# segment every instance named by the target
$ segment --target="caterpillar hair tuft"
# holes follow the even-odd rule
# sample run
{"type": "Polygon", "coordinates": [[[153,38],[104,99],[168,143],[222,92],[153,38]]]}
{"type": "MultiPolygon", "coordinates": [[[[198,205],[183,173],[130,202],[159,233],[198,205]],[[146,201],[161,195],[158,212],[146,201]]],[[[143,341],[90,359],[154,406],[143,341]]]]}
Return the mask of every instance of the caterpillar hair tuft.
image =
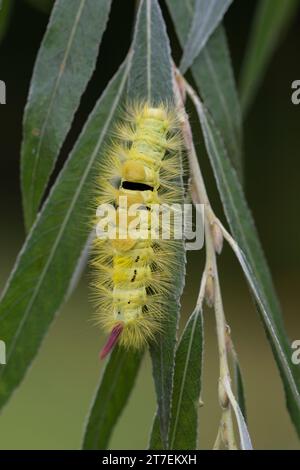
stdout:
{"type": "Polygon", "coordinates": [[[112,139],[100,168],[96,186],[96,205],[110,204],[114,206],[116,214],[116,239],[96,237],[94,243],[92,265],[94,269],[93,290],[96,303],[96,318],[110,336],[101,353],[101,358],[105,357],[111,350],[117,341],[126,348],[141,348],[150,341],[154,340],[156,334],[161,331],[168,316],[167,295],[172,288],[172,274],[177,268],[175,252],[180,241],[175,239],[151,238],[151,216],[154,206],[169,204],[182,204],[183,198],[181,157],[182,147],[182,139],[180,129],[180,115],[170,106],[163,104],[153,106],[148,102],[128,106],[121,121],[115,126],[112,139]],[[139,206],[145,215],[144,229],[149,236],[133,238],[125,230],[122,214],[123,199],[126,198],[128,221],[132,220],[128,209],[134,204],[139,206]]]}

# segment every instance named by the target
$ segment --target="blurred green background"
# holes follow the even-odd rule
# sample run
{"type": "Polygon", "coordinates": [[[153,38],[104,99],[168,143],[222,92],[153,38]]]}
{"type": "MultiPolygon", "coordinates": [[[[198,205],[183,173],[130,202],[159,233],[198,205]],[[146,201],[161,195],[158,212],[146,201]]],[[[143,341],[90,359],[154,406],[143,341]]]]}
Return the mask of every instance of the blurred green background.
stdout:
{"type": "MultiPolygon", "coordinates": [[[[299,59],[300,37],[297,25],[298,18],[293,24],[274,56],[256,100],[245,122],[245,185],[249,204],[253,212],[283,309],[287,331],[291,339],[300,339],[299,297],[300,265],[299,178],[300,108],[291,104],[291,81],[300,78],[299,59]]],[[[86,272],[74,294],[61,310],[24,381],[0,416],[0,449],[73,449],[79,447],[86,414],[103,366],[97,358],[104,339],[91,321],[92,311],[88,298],[88,277],[86,272]]],[[[14,5],[8,30],[0,45],[0,79],[7,83],[7,104],[0,107],[0,142],[1,164],[0,205],[1,224],[0,239],[0,288],[4,285],[24,239],[19,182],[19,162],[23,112],[35,57],[48,20],[47,5],[52,1],[40,2],[17,0],[14,5]],[[44,8],[31,8],[34,3],[44,8]]],[[[241,272],[230,250],[226,247],[219,261],[226,314],[240,360],[245,382],[250,432],[256,449],[300,449],[300,445],[285,409],[283,390],[265,335],[241,272]]],[[[95,100],[126,53],[132,34],[133,1],[115,0],[108,28],[101,47],[97,70],[84,96],[72,130],[63,149],[60,162],[53,177],[57,174],[95,100]]],[[[148,354],[144,360],[135,389],[113,435],[110,447],[122,449],[146,448],[155,406],[155,399],[148,354]]],[[[204,404],[200,412],[200,430],[201,448],[212,448],[220,415],[217,399],[218,364],[213,310],[206,309],[205,314],[205,361],[203,398],[204,404]]],[[[252,16],[257,1],[236,0],[230,9],[225,21],[235,72],[238,76],[252,16]]],[[[203,263],[203,253],[191,252],[188,258],[188,270],[183,301],[182,324],[193,308],[203,263]]],[[[201,163],[212,201],[218,215],[224,217],[206,156],[201,153],[201,163]]],[[[175,56],[180,54],[172,26],[166,16],[175,56]]],[[[195,141],[201,142],[200,134],[195,141]]]]}

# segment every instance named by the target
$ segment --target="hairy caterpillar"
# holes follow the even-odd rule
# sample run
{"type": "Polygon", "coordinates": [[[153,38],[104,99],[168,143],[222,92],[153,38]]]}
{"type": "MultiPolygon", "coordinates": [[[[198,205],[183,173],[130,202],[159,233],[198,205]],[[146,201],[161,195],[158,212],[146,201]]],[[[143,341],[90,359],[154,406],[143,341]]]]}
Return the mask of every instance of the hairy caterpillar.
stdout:
{"type": "Polygon", "coordinates": [[[116,213],[115,230],[116,237],[112,239],[107,237],[95,239],[92,264],[95,269],[94,289],[97,306],[97,319],[110,335],[108,340],[101,353],[101,359],[106,356],[118,340],[122,346],[140,348],[155,337],[155,333],[162,330],[164,321],[167,321],[167,304],[166,295],[172,287],[172,273],[177,269],[175,253],[178,240],[174,239],[153,238],[151,230],[153,222],[151,218],[155,207],[173,204],[182,204],[183,192],[181,181],[181,162],[180,157],[182,146],[181,134],[179,130],[179,117],[173,108],[164,105],[154,106],[148,103],[133,106],[125,113],[124,120],[115,127],[116,140],[111,143],[99,172],[100,176],[97,182],[96,202],[98,207],[104,204],[113,204],[116,213]],[[128,216],[127,222],[133,218],[129,216],[130,208],[136,205],[140,208],[144,222],[139,222],[138,229],[142,226],[148,237],[133,237],[127,230],[122,217],[123,201],[125,197],[126,203],[125,211],[128,216]]]}

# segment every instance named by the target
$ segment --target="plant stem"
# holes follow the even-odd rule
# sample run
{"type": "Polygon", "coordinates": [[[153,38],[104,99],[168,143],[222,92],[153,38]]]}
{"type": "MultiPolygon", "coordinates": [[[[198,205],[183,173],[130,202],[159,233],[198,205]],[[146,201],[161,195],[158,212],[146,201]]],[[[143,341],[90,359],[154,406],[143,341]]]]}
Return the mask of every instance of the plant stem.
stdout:
{"type": "Polygon", "coordinates": [[[213,300],[216,322],[216,326],[219,356],[220,375],[219,376],[219,400],[222,410],[222,414],[220,426],[218,434],[227,448],[232,450],[237,449],[235,439],[230,401],[226,392],[224,382],[227,377],[230,384],[230,373],[227,355],[227,328],[223,305],[216,258],[215,246],[212,231],[213,224],[215,224],[217,220],[211,208],[204,181],[198,161],[193,141],[191,128],[184,108],[182,91],[184,88],[194,102],[199,99],[195,92],[179,73],[176,69],[175,73],[177,84],[176,95],[182,114],[182,129],[185,143],[187,150],[192,181],[192,197],[194,203],[204,203],[205,246],[206,244],[206,265],[205,267],[206,279],[212,278],[213,282],[213,300]]]}
{"type": "Polygon", "coordinates": [[[214,305],[219,356],[219,365],[220,369],[219,382],[219,400],[222,411],[221,426],[220,424],[222,440],[228,449],[238,449],[235,441],[232,416],[231,408],[227,393],[226,394],[224,383],[226,377],[230,380],[230,373],[227,354],[227,328],[223,305],[215,250],[213,242],[209,217],[205,217],[205,229],[206,251],[207,260],[206,263],[208,272],[212,274],[214,282],[214,305]]]}

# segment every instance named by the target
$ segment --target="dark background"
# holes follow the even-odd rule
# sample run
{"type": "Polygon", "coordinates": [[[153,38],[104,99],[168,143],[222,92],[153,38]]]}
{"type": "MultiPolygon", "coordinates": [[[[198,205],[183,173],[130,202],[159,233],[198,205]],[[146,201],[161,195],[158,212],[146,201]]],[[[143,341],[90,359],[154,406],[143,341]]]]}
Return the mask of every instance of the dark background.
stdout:
{"type": "MultiPolygon", "coordinates": [[[[291,82],[300,78],[299,55],[300,43],[299,16],[294,22],[276,51],[255,101],[244,124],[245,160],[245,187],[247,196],[274,279],[283,309],[286,326],[291,339],[300,339],[299,300],[300,263],[299,182],[300,107],[291,104],[291,82]]],[[[99,375],[98,351],[103,342],[101,334],[91,321],[92,310],[89,301],[86,274],[73,296],[62,309],[25,380],[0,416],[0,448],[79,448],[84,419],[99,375]]],[[[24,239],[19,180],[20,149],[22,130],[22,117],[35,58],[49,15],[21,0],[16,0],[8,32],[0,45],[0,79],[5,81],[7,88],[7,104],[0,106],[0,282],[3,287],[24,239]]],[[[240,270],[227,246],[219,262],[226,314],[244,373],[247,395],[250,432],[256,448],[300,448],[285,408],[281,383],[261,325],[240,270]]],[[[126,54],[132,36],[133,0],[114,0],[108,28],[101,46],[97,69],[83,98],[71,132],[67,139],[54,175],[54,179],[95,101],[126,54]]],[[[145,448],[155,407],[150,361],[148,357],[143,364],[136,388],[113,436],[112,443],[113,448],[145,448]]],[[[205,404],[200,413],[200,427],[201,447],[211,448],[216,434],[220,414],[217,401],[217,355],[213,311],[207,310],[205,314],[206,342],[203,400],[205,404]]],[[[256,2],[236,0],[226,16],[225,22],[235,73],[238,77],[252,17],[256,2]]],[[[193,310],[204,254],[192,252],[189,256],[187,285],[183,298],[183,319],[193,310]]],[[[222,218],[222,210],[206,156],[201,154],[201,163],[212,202],[217,214],[222,218]]],[[[180,58],[180,51],[167,13],[164,9],[175,58],[180,58]]],[[[202,137],[195,135],[197,143],[202,137]]],[[[38,6],[48,3],[39,1],[38,6]]]]}

